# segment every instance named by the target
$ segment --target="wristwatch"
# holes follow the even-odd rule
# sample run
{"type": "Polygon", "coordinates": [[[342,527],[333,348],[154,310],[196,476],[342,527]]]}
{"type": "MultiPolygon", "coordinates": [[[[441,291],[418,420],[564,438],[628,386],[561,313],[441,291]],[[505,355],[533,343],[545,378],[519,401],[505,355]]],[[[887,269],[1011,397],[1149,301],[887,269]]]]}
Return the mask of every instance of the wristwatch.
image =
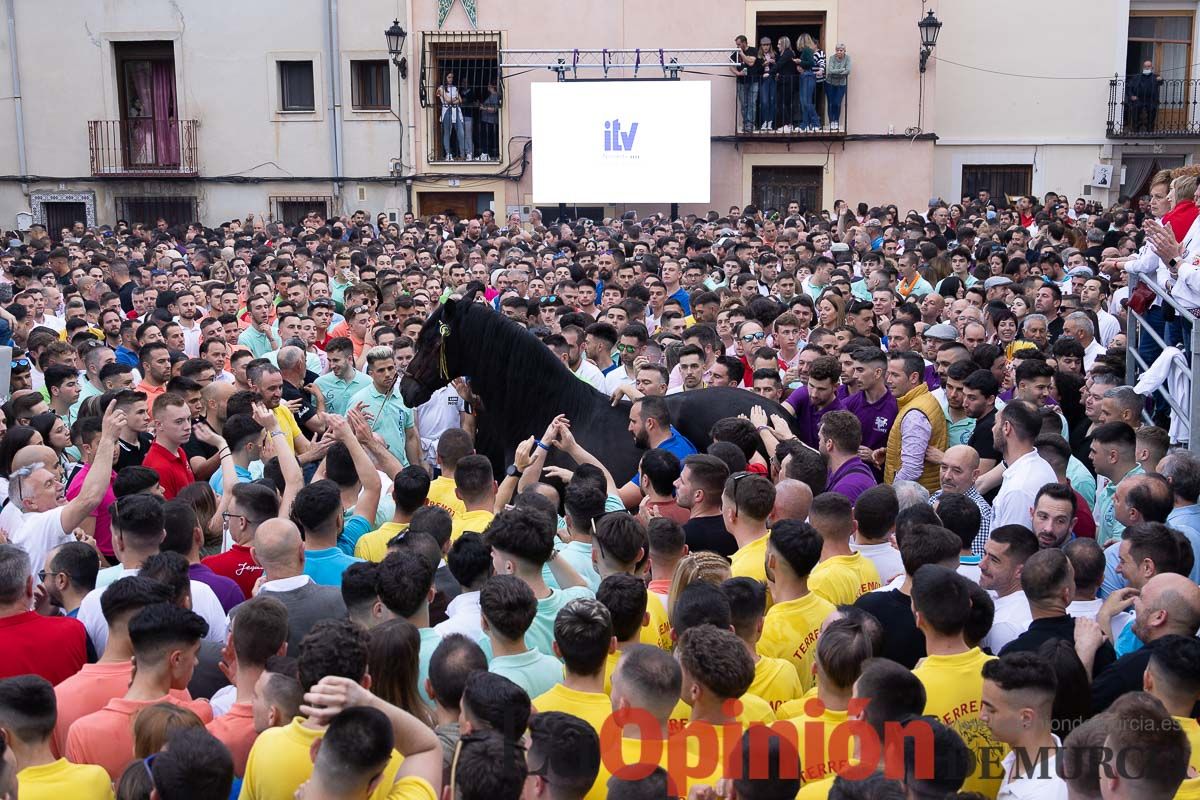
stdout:
{"type": "Polygon", "coordinates": [[[506,470],[506,476],[519,478],[523,476],[523,471],[517,468],[516,464],[510,464],[506,470]]]}
{"type": "Polygon", "coordinates": [[[1173,258],[1168,261],[1169,267],[1173,269],[1177,267],[1179,262],[1177,258],[1173,258]]]}

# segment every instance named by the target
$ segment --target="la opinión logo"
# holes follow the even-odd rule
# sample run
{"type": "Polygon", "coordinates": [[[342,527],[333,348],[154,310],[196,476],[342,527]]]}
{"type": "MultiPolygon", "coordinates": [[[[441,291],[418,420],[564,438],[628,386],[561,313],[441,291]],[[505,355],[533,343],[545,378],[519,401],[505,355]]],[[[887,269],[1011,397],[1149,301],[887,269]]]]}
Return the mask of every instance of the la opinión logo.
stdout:
{"type": "Polygon", "coordinates": [[[604,152],[609,153],[621,152],[630,153],[633,149],[639,123],[634,122],[627,131],[622,129],[621,121],[617,118],[604,123],[604,152]]]}

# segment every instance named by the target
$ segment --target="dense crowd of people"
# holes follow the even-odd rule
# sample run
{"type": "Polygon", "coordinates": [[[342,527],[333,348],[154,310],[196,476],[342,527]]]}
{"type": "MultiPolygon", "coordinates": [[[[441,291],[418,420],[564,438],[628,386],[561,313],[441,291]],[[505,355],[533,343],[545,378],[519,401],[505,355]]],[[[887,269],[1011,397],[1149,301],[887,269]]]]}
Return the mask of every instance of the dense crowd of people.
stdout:
{"type": "Polygon", "coordinates": [[[0,343],[14,347],[0,454],[0,798],[556,798],[1200,798],[1200,585],[1200,457],[1188,450],[1189,428],[1144,380],[1127,386],[1126,316],[1135,309],[1159,335],[1135,342],[1145,364],[1186,357],[1191,320],[1128,282],[1131,272],[1152,278],[1184,308],[1200,308],[1197,168],[1154,175],[1149,195],[1106,210],[1062,196],[933,200],[924,212],[841,203],[830,213],[748,207],[671,220],[658,215],[543,223],[541,217],[324,218],[312,213],[294,226],[252,217],[216,225],[125,224],[29,232],[0,253],[0,343]],[[454,373],[413,409],[400,387],[449,327],[437,315],[452,300],[481,312],[547,358],[529,381],[547,392],[568,385],[624,412],[638,469],[626,476],[561,409],[497,451],[486,446],[500,398],[454,373]],[[747,400],[695,443],[681,433],[673,395],[747,400]]]}

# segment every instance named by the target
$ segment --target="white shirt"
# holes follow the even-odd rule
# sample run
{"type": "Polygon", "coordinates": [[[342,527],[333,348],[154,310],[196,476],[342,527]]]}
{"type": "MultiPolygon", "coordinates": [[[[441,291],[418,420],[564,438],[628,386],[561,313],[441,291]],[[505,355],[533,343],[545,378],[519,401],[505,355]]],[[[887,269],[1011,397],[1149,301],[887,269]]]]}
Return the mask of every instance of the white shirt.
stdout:
{"type": "Polygon", "coordinates": [[[1032,509],[1037,492],[1048,483],[1056,483],[1057,479],[1053,470],[1045,460],[1039,456],[1036,450],[1032,450],[1006,467],[1001,487],[993,503],[994,514],[991,530],[1009,524],[1020,524],[1032,530],[1032,509]]]}
{"type": "Polygon", "coordinates": [[[182,320],[182,318],[177,316],[173,319],[182,328],[184,336],[184,348],[183,352],[190,358],[198,358],[201,341],[201,333],[199,321],[196,319],[192,319],[192,327],[189,328],[182,320]]]}
{"type": "Polygon", "coordinates": [[[260,588],[260,591],[288,592],[302,587],[313,581],[310,575],[305,574],[301,574],[289,578],[279,579],[264,582],[260,588]]]}
{"type": "Polygon", "coordinates": [[[860,553],[867,558],[872,561],[880,575],[882,584],[888,584],[897,576],[904,576],[904,569],[900,552],[888,542],[876,544],[862,545],[858,544],[853,536],[848,544],[852,552],[860,553]]]}
{"type": "Polygon", "coordinates": [[[420,436],[424,456],[428,464],[435,464],[437,445],[441,435],[447,430],[460,427],[460,414],[465,404],[453,385],[448,384],[433,393],[430,399],[415,410],[416,426],[420,436]]]}
{"type": "Polygon", "coordinates": [[[981,570],[979,564],[966,564],[960,563],[956,569],[957,573],[977,584],[979,583],[981,575],[981,570]]]}
{"type": "Polygon", "coordinates": [[[20,517],[18,527],[11,532],[11,543],[25,551],[29,557],[31,573],[35,575],[43,568],[48,552],[61,544],[73,540],[74,536],[63,529],[61,517],[64,508],[58,507],[48,511],[22,514],[15,507],[15,503],[10,502],[5,509],[13,508],[20,517]]]}
{"type": "Polygon", "coordinates": [[[635,386],[635,377],[628,374],[624,365],[619,365],[604,376],[604,381],[602,391],[610,396],[614,392],[622,385],[635,386]]]}
{"type": "Polygon", "coordinates": [[[996,800],[1067,800],[1068,794],[1066,783],[1057,773],[1056,764],[1056,755],[1061,745],[1059,737],[1053,735],[1054,747],[1039,753],[1027,753],[1026,757],[1033,760],[1032,775],[1012,779],[1012,770],[1017,758],[1017,753],[1011,750],[1002,760],[1003,776],[996,800]]]}
{"type": "MultiPolygon", "coordinates": [[[[1076,600],[1071,602],[1066,609],[1066,613],[1075,618],[1085,618],[1095,620],[1103,604],[1103,599],[1099,598],[1091,600],[1076,600]]],[[[1134,617],[1130,612],[1118,612],[1111,618],[1111,638],[1115,643],[1121,632],[1134,617]]]]}
{"type": "Polygon", "coordinates": [[[604,377],[599,368],[585,357],[581,361],[578,369],[574,371],[575,376],[589,384],[598,391],[602,390],[604,383],[604,377]]]}
{"type": "Polygon", "coordinates": [[[434,626],[434,630],[440,637],[444,638],[452,634],[462,634],[475,641],[482,636],[480,598],[480,591],[462,593],[450,601],[446,610],[448,619],[434,626]]]}
{"type": "Polygon", "coordinates": [[[993,597],[995,610],[992,628],[982,641],[980,646],[986,646],[993,654],[998,655],[1004,646],[1026,631],[1032,620],[1031,611],[1024,591],[1017,591],[1004,597],[993,597]]]}
{"type": "Polygon", "coordinates": [[[1096,311],[1099,327],[1097,338],[1101,345],[1107,347],[1113,338],[1121,332],[1121,328],[1119,320],[1107,311],[1101,308],[1096,311]]]}
{"type": "Polygon", "coordinates": [[[1093,339],[1091,343],[1084,349],[1083,364],[1085,371],[1090,371],[1094,365],[1098,357],[1106,353],[1106,348],[1098,340],[1093,339]]]}
{"type": "MultiPolygon", "coordinates": [[[[224,610],[212,589],[206,584],[192,580],[190,586],[193,611],[205,619],[210,628],[203,639],[223,644],[226,640],[228,621],[224,610]]],[[[77,617],[84,625],[98,654],[103,652],[107,642],[108,626],[101,609],[101,597],[107,586],[94,589],[85,596],[81,604],[77,617]]],[[[117,579],[137,575],[140,569],[124,569],[117,579]]]]}

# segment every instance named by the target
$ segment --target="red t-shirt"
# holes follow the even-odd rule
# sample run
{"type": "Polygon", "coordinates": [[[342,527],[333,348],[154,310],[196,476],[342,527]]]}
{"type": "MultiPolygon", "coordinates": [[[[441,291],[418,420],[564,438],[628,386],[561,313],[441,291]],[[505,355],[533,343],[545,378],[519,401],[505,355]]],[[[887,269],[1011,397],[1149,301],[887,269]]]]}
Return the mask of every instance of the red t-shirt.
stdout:
{"type": "Polygon", "coordinates": [[[239,586],[247,598],[252,597],[254,584],[263,573],[262,567],[254,560],[248,546],[234,543],[229,551],[204,558],[201,562],[217,574],[234,580],[239,586]]]}
{"type": "Polygon", "coordinates": [[[43,677],[52,684],[58,684],[78,672],[87,661],[86,629],[78,619],[63,617],[48,617],[29,611],[0,619],[0,679],[32,673],[43,677]]]}
{"type": "Polygon", "coordinates": [[[173,499],[183,487],[195,482],[195,477],[183,449],[179,448],[174,455],[156,441],[151,446],[143,462],[143,466],[155,470],[159,476],[159,481],[164,491],[164,497],[168,500],[173,499]]]}

